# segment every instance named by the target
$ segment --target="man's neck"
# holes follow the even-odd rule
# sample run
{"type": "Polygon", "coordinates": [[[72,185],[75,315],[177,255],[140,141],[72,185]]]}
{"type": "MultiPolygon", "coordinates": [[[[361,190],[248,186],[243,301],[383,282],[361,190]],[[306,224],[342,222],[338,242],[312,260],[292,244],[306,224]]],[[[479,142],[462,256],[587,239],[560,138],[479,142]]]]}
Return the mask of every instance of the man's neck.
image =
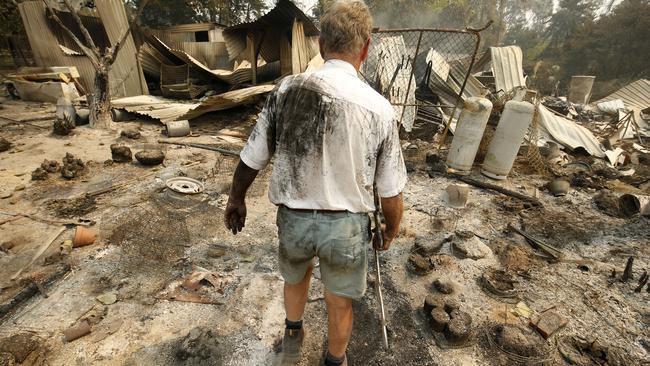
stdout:
{"type": "Polygon", "coordinates": [[[324,58],[325,61],[334,60],[340,60],[346,62],[350,64],[354,67],[357,72],[360,70],[361,65],[361,61],[357,58],[351,57],[347,55],[341,54],[327,54],[324,58]]]}

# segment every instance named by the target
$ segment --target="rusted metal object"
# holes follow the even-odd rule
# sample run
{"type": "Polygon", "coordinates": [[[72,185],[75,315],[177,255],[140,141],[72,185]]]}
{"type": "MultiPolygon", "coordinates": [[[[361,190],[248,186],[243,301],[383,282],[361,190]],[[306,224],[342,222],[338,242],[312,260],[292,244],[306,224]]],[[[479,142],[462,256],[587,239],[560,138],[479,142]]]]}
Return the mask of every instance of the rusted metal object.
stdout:
{"type": "Polygon", "coordinates": [[[91,333],[90,324],[85,320],[63,331],[66,342],[71,342],[82,337],[91,333]]]}

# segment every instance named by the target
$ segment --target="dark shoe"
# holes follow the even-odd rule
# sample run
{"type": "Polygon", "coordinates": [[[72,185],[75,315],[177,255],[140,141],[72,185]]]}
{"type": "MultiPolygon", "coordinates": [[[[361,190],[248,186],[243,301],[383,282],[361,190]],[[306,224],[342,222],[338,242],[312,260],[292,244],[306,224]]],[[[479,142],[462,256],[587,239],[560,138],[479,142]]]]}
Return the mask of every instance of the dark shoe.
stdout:
{"type": "Polygon", "coordinates": [[[294,365],[300,361],[301,349],[305,333],[303,328],[298,330],[292,329],[285,329],[285,332],[282,345],[282,350],[281,365],[294,365]]]}

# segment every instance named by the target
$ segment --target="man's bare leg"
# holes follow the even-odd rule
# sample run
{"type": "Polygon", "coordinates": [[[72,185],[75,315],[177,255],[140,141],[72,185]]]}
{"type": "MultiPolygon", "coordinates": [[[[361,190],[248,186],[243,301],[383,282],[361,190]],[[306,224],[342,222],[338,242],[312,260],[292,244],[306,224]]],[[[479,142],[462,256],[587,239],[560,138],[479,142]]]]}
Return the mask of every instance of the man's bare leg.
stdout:
{"type": "Polygon", "coordinates": [[[302,320],[310,286],[310,282],[313,269],[313,266],[309,266],[303,279],[298,284],[289,284],[285,282],[284,287],[284,301],[287,321],[296,322],[302,320]]]}
{"type": "Polygon", "coordinates": [[[327,307],[328,317],[328,352],[333,356],[340,358],[344,358],[347,347],[351,336],[353,321],[352,299],[339,296],[331,293],[325,290],[325,299],[327,307]]]}

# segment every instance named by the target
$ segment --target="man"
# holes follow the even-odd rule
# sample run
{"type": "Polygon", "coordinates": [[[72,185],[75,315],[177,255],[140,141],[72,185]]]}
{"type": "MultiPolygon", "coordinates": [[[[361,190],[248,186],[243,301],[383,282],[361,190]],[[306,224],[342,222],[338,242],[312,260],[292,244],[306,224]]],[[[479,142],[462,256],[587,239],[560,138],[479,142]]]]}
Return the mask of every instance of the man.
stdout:
{"type": "Polygon", "coordinates": [[[321,20],[320,52],[326,62],[319,71],[286,77],[271,93],[252,133],[240,156],[225,214],[225,224],[235,234],[244,228],[246,213],[245,194],[259,172],[275,157],[269,191],[270,201],[278,206],[277,221],[279,241],[279,267],[284,280],[284,302],[286,313],[286,326],[281,357],[283,364],[294,364],[300,360],[300,350],[304,336],[302,321],[315,258],[318,257],[328,316],[328,348],[324,365],[347,365],[346,350],[352,331],[352,299],[363,296],[366,286],[367,256],[370,239],[370,221],[368,213],[374,211],[373,183],[381,199],[385,221],[382,250],[387,250],[398,233],[403,210],[402,191],[406,183],[406,175],[393,108],[390,103],[358,78],[357,72],[368,53],[372,20],[367,6],[360,0],[335,1],[321,20]]]}

